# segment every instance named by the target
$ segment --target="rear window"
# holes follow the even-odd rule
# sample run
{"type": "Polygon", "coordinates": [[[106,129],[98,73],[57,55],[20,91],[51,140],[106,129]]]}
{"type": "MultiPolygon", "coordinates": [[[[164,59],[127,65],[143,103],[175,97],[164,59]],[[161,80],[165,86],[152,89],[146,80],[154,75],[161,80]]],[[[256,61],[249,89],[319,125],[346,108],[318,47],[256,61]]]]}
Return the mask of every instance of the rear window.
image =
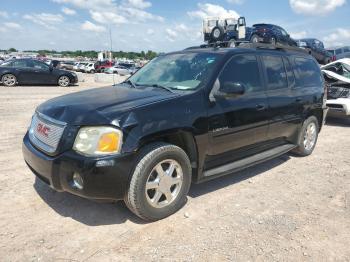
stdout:
{"type": "Polygon", "coordinates": [[[319,66],[313,60],[305,58],[297,57],[299,58],[295,58],[295,71],[297,72],[298,76],[297,81],[297,85],[305,87],[310,86],[323,86],[322,77],[321,75],[319,66]]]}
{"type": "Polygon", "coordinates": [[[277,56],[268,56],[264,55],[263,57],[263,61],[267,78],[268,89],[270,90],[274,90],[279,89],[288,88],[288,85],[287,76],[282,58],[283,57],[277,56]]]}

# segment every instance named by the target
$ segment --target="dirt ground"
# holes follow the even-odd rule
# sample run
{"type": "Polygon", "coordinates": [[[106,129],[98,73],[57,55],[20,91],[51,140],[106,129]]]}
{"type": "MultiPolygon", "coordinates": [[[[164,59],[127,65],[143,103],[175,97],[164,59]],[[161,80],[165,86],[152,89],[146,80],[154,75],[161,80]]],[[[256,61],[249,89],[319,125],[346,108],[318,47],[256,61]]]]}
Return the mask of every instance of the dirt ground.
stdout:
{"type": "Polygon", "coordinates": [[[0,88],[0,261],[207,261],[350,261],[350,120],[330,120],[322,131],[314,155],[303,158],[286,155],[236,174],[202,184],[192,186],[186,206],[169,218],[153,223],[145,223],[129,212],[123,203],[111,204],[96,203],[65,193],[57,193],[35,178],[23,161],[21,151],[21,141],[36,106],[47,99],[60,95],[86,89],[98,85],[86,82],[77,87],[66,88],[52,87],[28,87],[0,88]]]}

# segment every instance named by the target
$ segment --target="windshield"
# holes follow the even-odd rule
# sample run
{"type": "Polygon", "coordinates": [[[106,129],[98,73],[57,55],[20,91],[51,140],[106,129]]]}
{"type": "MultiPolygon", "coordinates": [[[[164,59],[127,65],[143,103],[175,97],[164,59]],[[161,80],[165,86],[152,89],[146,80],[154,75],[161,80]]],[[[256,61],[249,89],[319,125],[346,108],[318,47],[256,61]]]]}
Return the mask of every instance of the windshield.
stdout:
{"type": "Polygon", "coordinates": [[[177,90],[194,90],[199,87],[200,84],[206,81],[209,77],[221,54],[203,53],[184,53],[182,54],[173,54],[161,56],[151,61],[132,76],[129,80],[131,80],[135,86],[141,85],[146,86],[153,86],[155,85],[162,86],[177,90]]]}

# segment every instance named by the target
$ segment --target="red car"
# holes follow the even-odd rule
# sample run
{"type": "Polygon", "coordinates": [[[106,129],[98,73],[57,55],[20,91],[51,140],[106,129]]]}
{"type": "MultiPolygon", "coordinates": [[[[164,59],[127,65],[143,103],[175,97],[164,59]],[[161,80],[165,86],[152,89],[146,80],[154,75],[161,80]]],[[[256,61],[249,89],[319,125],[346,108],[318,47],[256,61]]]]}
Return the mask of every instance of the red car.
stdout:
{"type": "Polygon", "coordinates": [[[98,61],[95,66],[96,72],[102,72],[106,69],[114,66],[115,64],[116,63],[106,60],[108,61],[98,61]]]}

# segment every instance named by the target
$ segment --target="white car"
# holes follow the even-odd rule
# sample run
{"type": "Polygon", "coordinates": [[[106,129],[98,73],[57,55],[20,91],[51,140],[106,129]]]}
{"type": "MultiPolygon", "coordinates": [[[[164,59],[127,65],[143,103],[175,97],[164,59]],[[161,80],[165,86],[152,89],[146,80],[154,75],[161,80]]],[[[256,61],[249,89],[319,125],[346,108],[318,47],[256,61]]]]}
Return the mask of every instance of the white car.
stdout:
{"type": "Polygon", "coordinates": [[[77,65],[77,70],[76,71],[80,72],[84,72],[85,66],[89,63],[87,62],[80,62],[78,66],[77,65]]]}
{"type": "Polygon", "coordinates": [[[328,108],[329,108],[328,115],[333,116],[350,116],[350,58],[344,58],[328,64],[321,67],[324,74],[325,80],[328,86],[327,99],[326,103],[328,108]]]}
{"type": "Polygon", "coordinates": [[[106,69],[105,70],[104,72],[108,74],[116,74],[124,76],[126,75],[130,75],[131,73],[131,71],[127,68],[123,66],[117,65],[110,68],[106,69]]]}
{"type": "Polygon", "coordinates": [[[88,64],[84,66],[83,71],[86,73],[95,73],[96,71],[95,67],[95,63],[88,63],[88,64]]]}

